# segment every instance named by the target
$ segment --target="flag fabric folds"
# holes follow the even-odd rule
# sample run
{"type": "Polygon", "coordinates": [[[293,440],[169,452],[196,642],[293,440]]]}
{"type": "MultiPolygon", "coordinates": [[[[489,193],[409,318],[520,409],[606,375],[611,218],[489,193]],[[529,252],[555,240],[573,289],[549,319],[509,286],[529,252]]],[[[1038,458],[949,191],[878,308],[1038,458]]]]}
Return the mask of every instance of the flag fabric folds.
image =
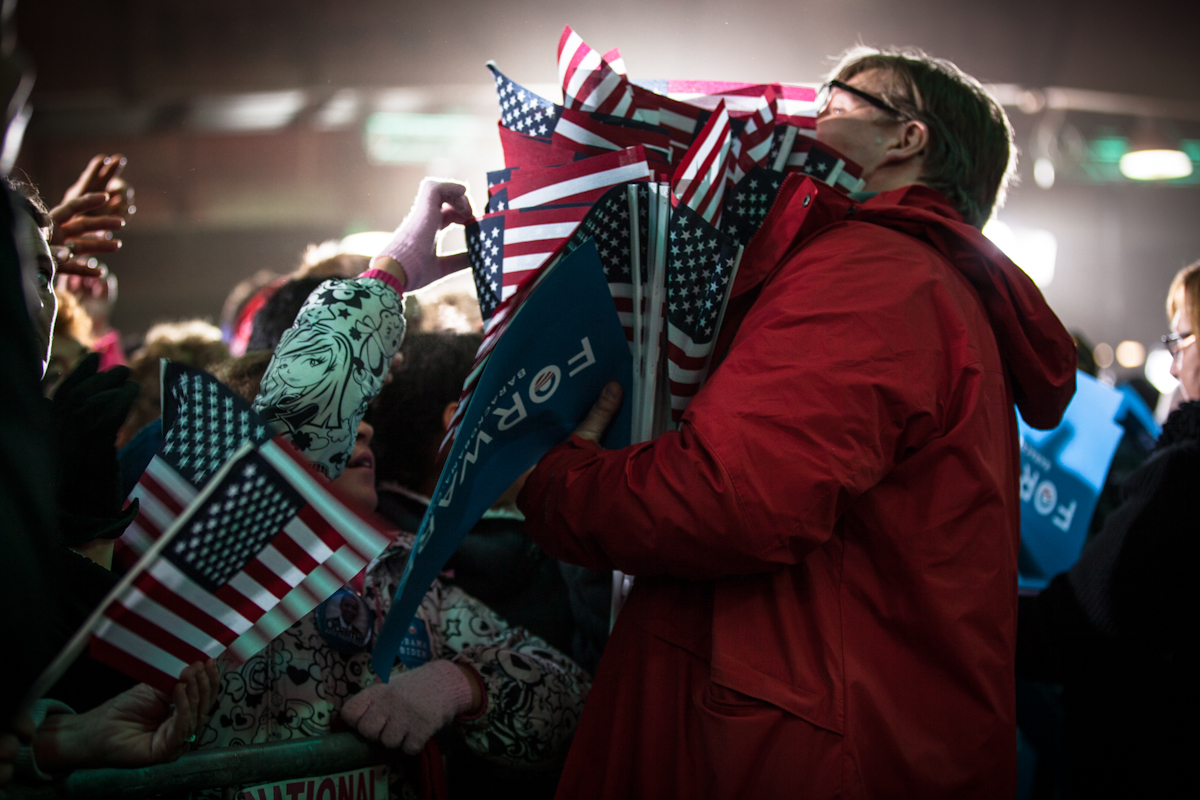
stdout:
{"type": "Polygon", "coordinates": [[[160,689],[169,691],[187,664],[229,651],[235,661],[243,661],[267,644],[282,628],[276,625],[264,630],[261,621],[282,605],[286,613],[274,614],[289,625],[332,593],[377,555],[394,536],[353,511],[332,492],[328,484],[282,436],[257,446],[250,441],[241,446],[103,603],[92,631],[92,656],[160,689]],[[358,558],[331,566],[334,555],[349,547],[358,558]]]}
{"type": "Polygon", "coordinates": [[[248,404],[212,376],[195,368],[164,361],[161,368],[164,443],[130,496],[139,498],[140,515],[119,541],[116,559],[125,571],[122,587],[103,603],[92,630],[91,650],[96,658],[156,687],[170,689],[186,664],[227,651],[234,662],[248,658],[352,578],[395,537],[396,530],[378,517],[360,515],[339,498],[336,490],[282,437],[271,438],[271,428],[248,404]]]}
{"type": "Polygon", "coordinates": [[[466,227],[467,250],[475,281],[483,320],[490,319],[500,302],[513,294],[522,281],[531,276],[571,235],[590,208],[586,203],[490,213],[466,227]]]}
{"type": "Polygon", "coordinates": [[[129,497],[139,499],[139,514],[114,545],[114,563],[121,568],[130,568],[194,499],[203,486],[240,446],[247,442],[261,444],[270,438],[270,428],[251,406],[206,372],[187,366],[163,360],[160,367],[163,445],[146,468],[129,497]]]}
{"type": "Polygon", "coordinates": [[[700,133],[675,172],[672,184],[672,192],[677,203],[692,209],[708,222],[719,220],[726,182],[730,168],[730,159],[732,143],[732,129],[728,113],[722,101],[717,107],[712,116],[700,133]]]}

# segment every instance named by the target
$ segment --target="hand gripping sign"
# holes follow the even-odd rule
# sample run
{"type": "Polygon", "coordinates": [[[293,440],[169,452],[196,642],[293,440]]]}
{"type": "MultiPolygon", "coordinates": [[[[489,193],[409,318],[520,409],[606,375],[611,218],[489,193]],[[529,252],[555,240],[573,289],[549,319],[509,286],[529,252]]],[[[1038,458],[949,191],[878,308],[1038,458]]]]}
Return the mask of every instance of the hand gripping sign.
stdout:
{"type": "MultiPolygon", "coordinates": [[[[386,682],[401,642],[425,592],[464,537],[499,496],[550,449],[566,439],[591,408],[606,382],[615,379],[627,388],[632,385],[631,351],[611,297],[594,242],[589,241],[560,261],[522,305],[487,360],[460,425],[371,659],[375,672],[386,682]]],[[[607,434],[606,447],[629,445],[631,416],[626,403],[607,434]]]]}

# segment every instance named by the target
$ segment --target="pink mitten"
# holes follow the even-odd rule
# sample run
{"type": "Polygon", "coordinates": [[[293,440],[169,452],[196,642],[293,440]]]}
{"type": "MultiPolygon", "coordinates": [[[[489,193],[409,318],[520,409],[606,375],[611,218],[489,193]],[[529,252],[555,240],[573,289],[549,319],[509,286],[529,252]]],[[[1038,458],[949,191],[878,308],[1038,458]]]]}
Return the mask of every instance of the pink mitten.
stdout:
{"type": "Polygon", "coordinates": [[[363,736],[393,749],[400,747],[409,755],[419,753],[429,739],[457,716],[472,707],[472,688],[470,680],[454,662],[437,660],[391,678],[389,683],[376,682],[350,699],[341,710],[342,717],[363,736]]]}
{"type": "Polygon", "coordinates": [[[421,185],[411,210],[379,255],[390,257],[401,265],[407,278],[405,291],[414,291],[442,277],[462,260],[451,257],[439,258],[436,254],[437,232],[453,223],[467,224],[473,217],[465,185],[456,182],[425,179],[421,185]]]}

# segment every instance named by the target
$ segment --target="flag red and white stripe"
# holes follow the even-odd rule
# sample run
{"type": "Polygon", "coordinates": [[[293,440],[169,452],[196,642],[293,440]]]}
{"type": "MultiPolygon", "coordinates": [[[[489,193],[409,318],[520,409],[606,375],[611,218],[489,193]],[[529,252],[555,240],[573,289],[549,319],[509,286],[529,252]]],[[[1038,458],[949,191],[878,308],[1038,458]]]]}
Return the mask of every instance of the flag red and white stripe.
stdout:
{"type": "Polygon", "coordinates": [[[612,124],[614,118],[592,112],[564,109],[554,128],[552,143],[557,148],[593,155],[639,146],[643,147],[652,164],[664,170],[669,167],[673,141],[667,133],[640,127],[612,124]]]}
{"type": "Polygon", "coordinates": [[[565,108],[599,112],[622,117],[631,117],[635,109],[633,93],[625,76],[611,67],[599,53],[586,44],[578,34],[569,27],[565,26],[558,45],[558,67],[559,81],[563,91],[565,108]]]}
{"type": "Polygon", "coordinates": [[[677,202],[694,210],[707,222],[715,225],[719,219],[729,165],[732,142],[732,134],[729,116],[723,103],[719,103],[713,115],[698,135],[677,169],[672,182],[672,192],[677,202]]]}
{"type": "Polygon", "coordinates": [[[532,169],[521,168],[507,184],[508,208],[515,210],[553,204],[573,204],[594,202],[610,187],[622,183],[651,180],[653,172],[643,149],[639,146],[591,157],[560,166],[532,169]]]}
{"type": "Polygon", "coordinates": [[[491,281],[499,278],[499,286],[491,288],[498,293],[501,300],[507,299],[527,279],[572,235],[591,207],[585,204],[497,212],[483,216],[468,231],[468,252],[473,261],[478,261],[491,281]]]}
{"type": "Polygon", "coordinates": [[[761,97],[754,112],[746,119],[744,128],[734,143],[734,157],[731,162],[731,171],[730,184],[736,184],[750,171],[764,162],[769,154],[772,147],[776,121],[776,92],[772,87],[761,97]]]}

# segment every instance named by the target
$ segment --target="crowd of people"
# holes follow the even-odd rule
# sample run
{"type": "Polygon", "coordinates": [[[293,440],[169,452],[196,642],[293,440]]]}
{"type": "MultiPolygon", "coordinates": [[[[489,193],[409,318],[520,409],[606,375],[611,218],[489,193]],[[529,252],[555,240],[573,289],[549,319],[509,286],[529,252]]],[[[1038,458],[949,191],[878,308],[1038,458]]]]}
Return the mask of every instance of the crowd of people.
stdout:
{"type": "Polygon", "coordinates": [[[442,444],[482,337],[478,315],[460,295],[419,299],[423,288],[464,267],[463,255],[437,256],[438,231],[474,218],[464,185],[427,178],[391,240],[374,258],[314,245],[291,274],[256,273],[232,290],[220,319],[163,323],[131,338],[111,326],[119,281],[98,259],[115,250],[135,208],[122,154],[98,155],[51,209],[32,185],[8,177],[0,209],[5,393],[0,413],[6,558],[0,588],[13,618],[4,680],[0,780],[48,781],[72,768],[161,764],[183,753],[352,731],[414,759],[395,773],[394,794],[407,797],[446,781],[453,796],[668,797],[1013,797],[1016,789],[1017,677],[1066,686],[1065,793],[1144,788],[1178,776],[1189,750],[1182,724],[1196,704],[1191,554],[1185,497],[1200,475],[1200,264],[1183,269],[1168,291],[1169,345],[1185,401],[1076,566],[1018,605],[1019,457],[1014,404],[1034,427],[1055,427],[1075,390],[1076,346],[1032,282],[980,234],[1015,167],[1011,128],[997,103],[953,65],[916,53],[855,50],[834,69],[816,137],[862,166],[866,187],[844,211],[786,181],[765,227],[746,251],[717,349],[720,362],[674,432],[618,451],[598,445],[627,388],[611,383],[577,430],[491,506],[426,593],[386,683],[371,672],[370,647],[389,608],[446,456],[442,444]],[[209,371],[274,425],[359,512],[385,517],[401,532],[361,573],[244,663],[192,663],[168,696],[83,654],[44,697],[26,704],[27,688],[116,582],[112,546],[138,512],[127,496],[162,442],[159,371],[162,358],[209,371]],[[637,576],[610,637],[611,571],[637,576]]]}

